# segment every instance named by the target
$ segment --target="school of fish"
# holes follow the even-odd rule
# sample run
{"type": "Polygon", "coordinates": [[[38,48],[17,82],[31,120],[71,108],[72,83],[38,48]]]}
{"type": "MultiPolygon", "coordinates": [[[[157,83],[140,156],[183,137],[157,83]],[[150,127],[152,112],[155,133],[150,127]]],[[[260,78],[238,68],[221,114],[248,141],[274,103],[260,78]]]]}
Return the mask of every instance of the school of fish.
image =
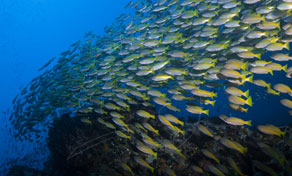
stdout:
{"type": "MultiPolygon", "coordinates": [[[[191,126],[200,132],[204,137],[212,139],[214,145],[199,147],[199,154],[210,162],[205,167],[189,155],[181,148],[182,143],[172,142],[178,139],[186,140],[186,136],[193,135],[193,130],[187,132],[184,121],[171,113],[185,111],[196,117],[207,117],[214,107],[221,105],[215,103],[218,96],[218,87],[225,87],[226,102],[231,110],[248,113],[248,108],[254,105],[248,88],[252,83],[273,96],[284,94],[292,96],[292,86],[282,81],[272,86],[267,80],[256,78],[264,74],[266,78],[273,79],[274,72],[284,72],[287,78],[292,78],[291,60],[289,44],[292,40],[292,0],[156,0],[141,0],[128,3],[126,7],[130,9],[130,14],[123,14],[116,18],[112,26],[105,27],[105,36],[96,36],[91,32],[85,33],[85,41],[73,43],[68,50],[64,51],[58,59],[54,58],[38,70],[43,72],[28,84],[13,101],[13,109],[10,119],[16,130],[16,135],[23,139],[29,138],[32,132],[41,132],[34,127],[42,123],[47,125],[61,113],[73,112],[77,116],[81,114],[80,124],[89,125],[99,125],[113,132],[122,141],[129,141],[137,147],[131,151],[132,156],[119,165],[125,174],[135,175],[134,164],[145,168],[144,173],[156,173],[159,167],[165,175],[176,175],[176,166],[179,162],[182,168],[190,168],[194,173],[203,175],[207,173],[219,176],[228,175],[246,175],[238,164],[240,156],[246,154],[249,148],[240,143],[241,139],[231,138],[227,134],[223,136],[214,128],[199,122],[191,126]],[[163,167],[154,161],[164,157],[165,153],[177,159],[177,163],[164,163],[163,167]],[[220,155],[214,146],[221,146],[228,152],[238,152],[233,157],[220,155]],[[163,114],[155,111],[155,107],[167,109],[169,113],[163,114]],[[83,117],[88,113],[95,114],[96,119],[83,117]],[[175,106],[174,101],[184,105],[184,109],[175,106]],[[52,62],[57,63],[48,69],[52,62]]],[[[257,143],[258,147],[287,173],[291,175],[291,162],[277,149],[272,146],[272,141],[257,143]]],[[[255,127],[267,139],[283,139],[285,132],[272,124],[263,124],[255,127]]],[[[252,125],[252,121],[221,114],[219,118],[228,126],[240,129],[252,125]]],[[[264,173],[272,175],[276,174],[268,164],[253,159],[254,166],[264,173]]],[[[292,98],[277,102],[288,108],[286,112],[292,115],[292,98]]]]}

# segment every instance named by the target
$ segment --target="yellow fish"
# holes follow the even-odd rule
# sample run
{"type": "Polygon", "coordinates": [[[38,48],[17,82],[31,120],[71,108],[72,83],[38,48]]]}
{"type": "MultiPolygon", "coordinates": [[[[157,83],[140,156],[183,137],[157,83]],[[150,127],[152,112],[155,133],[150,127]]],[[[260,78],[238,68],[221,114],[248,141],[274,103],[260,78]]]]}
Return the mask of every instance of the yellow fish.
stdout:
{"type": "Polygon", "coordinates": [[[213,99],[213,97],[217,97],[217,93],[211,92],[204,90],[198,89],[194,89],[190,91],[192,92],[191,93],[197,96],[204,97],[209,97],[213,99]]]}
{"type": "Polygon", "coordinates": [[[167,114],[163,116],[165,117],[165,118],[171,122],[175,124],[181,124],[179,125],[184,126],[184,122],[177,119],[178,118],[170,114],[167,114]]]}
{"type": "Polygon", "coordinates": [[[228,97],[229,102],[233,103],[234,104],[240,105],[244,105],[246,104],[250,106],[252,106],[252,101],[251,97],[248,97],[246,100],[242,98],[237,96],[232,95],[228,97]]]}
{"type": "Polygon", "coordinates": [[[155,116],[144,110],[138,110],[136,113],[138,116],[149,119],[150,118],[155,119],[155,116]]]}
{"type": "Polygon", "coordinates": [[[247,152],[247,148],[244,147],[240,144],[238,142],[232,141],[226,138],[220,138],[220,140],[221,144],[228,148],[238,151],[243,154],[247,152]]]}
{"type": "Polygon", "coordinates": [[[168,149],[174,151],[178,154],[185,159],[187,158],[181,153],[181,152],[178,148],[169,141],[167,140],[163,140],[162,143],[163,146],[168,149]]]}
{"type": "Polygon", "coordinates": [[[221,71],[221,75],[222,74],[227,77],[234,78],[240,78],[244,80],[245,78],[246,80],[246,75],[244,75],[235,70],[229,69],[222,69],[221,71]]]}
{"type": "Polygon", "coordinates": [[[229,164],[238,175],[243,176],[248,176],[244,174],[243,174],[236,164],[234,160],[230,157],[228,157],[227,160],[229,164]]]}
{"type": "Polygon", "coordinates": [[[159,148],[162,146],[156,142],[151,138],[147,135],[143,133],[142,136],[142,140],[147,144],[151,146],[157,147],[159,148]]]}
{"type": "Polygon", "coordinates": [[[247,98],[249,95],[249,90],[248,90],[245,92],[244,92],[241,90],[235,87],[229,87],[225,89],[225,92],[232,95],[239,96],[243,96],[247,98]]]}
{"type": "Polygon", "coordinates": [[[211,137],[214,137],[214,135],[207,129],[208,128],[200,124],[198,126],[199,131],[200,131],[204,134],[211,137]]]}
{"type": "Polygon", "coordinates": [[[139,157],[134,157],[135,161],[139,164],[151,170],[152,174],[154,172],[154,168],[149,165],[146,161],[139,157]]]}
{"type": "Polygon", "coordinates": [[[208,166],[208,170],[217,176],[225,176],[225,174],[224,174],[218,169],[214,166],[210,164],[208,166]]]}
{"type": "Polygon", "coordinates": [[[290,87],[284,84],[277,84],[273,86],[274,89],[282,93],[287,93],[292,94],[292,91],[290,87]]]}
{"type": "Polygon", "coordinates": [[[266,89],[267,93],[275,95],[280,95],[280,92],[278,92],[274,90],[271,88],[267,88],[267,91],[266,89]]]}
{"type": "Polygon", "coordinates": [[[115,133],[119,136],[123,138],[130,139],[131,139],[131,136],[129,136],[120,131],[115,131],[115,133]]]}
{"type": "Polygon", "coordinates": [[[154,129],[149,123],[143,122],[145,123],[142,123],[143,126],[150,131],[154,132],[155,134],[159,135],[159,131],[154,129]]]}
{"type": "Polygon", "coordinates": [[[269,83],[267,83],[263,80],[256,79],[258,80],[253,80],[253,83],[258,86],[270,88],[271,86],[271,84],[269,83]]]}
{"type": "Polygon", "coordinates": [[[154,102],[160,105],[165,106],[171,106],[171,104],[172,103],[166,102],[166,100],[160,97],[157,97],[153,99],[154,102]]]}
{"type": "Polygon", "coordinates": [[[265,66],[255,66],[257,67],[253,67],[249,70],[253,73],[260,74],[266,74],[271,73],[269,74],[273,75],[273,69],[269,68],[265,66]]]}
{"type": "Polygon", "coordinates": [[[219,164],[220,162],[220,160],[212,153],[208,150],[207,149],[203,149],[201,150],[204,155],[209,158],[215,161],[219,164]]]}
{"type": "Polygon", "coordinates": [[[271,135],[276,135],[280,137],[285,135],[285,132],[281,131],[280,129],[273,125],[261,125],[257,126],[257,129],[263,133],[271,135]]]}
{"type": "Polygon", "coordinates": [[[142,143],[138,143],[138,145],[136,146],[139,151],[140,149],[140,151],[150,155],[154,156],[155,159],[157,159],[157,153],[153,151],[150,147],[147,146],[142,143]]]}
{"type": "Polygon", "coordinates": [[[184,136],[184,131],[178,130],[178,128],[172,125],[164,116],[160,115],[159,114],[159,119],[161,122],[162,123],[172,130],[176,132],[179,132],[183,134],[184,136]]]}
{"type": "Polygon", "coordinates": [[[246,125],[251,126],[251,120],[247,121],[245,121],[239,118],[235,117],[228,117],[224,119],[224,121],[225,123],[233,125],[238,126],[246,125]]]}
{"type": "Polygon", "coordinates": [[[243,108],[242,106],[235,104],[229,104],[229,107],[234,110],[242,112],[246,112],[247,114],[248,108],[243,108]]]}
{"type": "Polygon", "coordinates": [[[175,79],[171,76],[166,74],[160,74],[156,75],[151,78],[153,81],[157,81],[157,82],[161,81],[165,81],[169,79],[175,79]]]}
{"type": "Polygon", "coordinates": [[[92,121],[84,117],[79,120],[84,123],[89,124],[91,125],[92,123],[92,121]]]}
{"type": "Polygon", "coordinates": [[[108,122],[105,122],[103,119],[99,118],[98,117],[98,122],[106,126],[107,128],[116,129],[116,127],[112,124],[108,122]]]}
{"type": "Polygon", "coordinates": [[[147,133],[148,131],[139,123],[135,123],[135,126],[138,128],[142,129],[143,131],[147,133]]]}
{"type": "Polygon", "coordinates": [[[190,167],[192,168],[192,170],[201,174],[205,174],[204,173],[203,169],[198,166],[194,165],[190,167]]]}
{"type": "Polygon", "coordinates": [[[125,163],[121,163],[121,167],[125,170],[131,173],[132,176],[134,176],[134,174],[131,168],[125,163]]]}
{"type": "Polygon", "coordinates": [[[126,124],[119,118],[114,117],[113,119],[112,117],[113,122],[118,125],[122,127],[124,127],[128,129],[128,125],[126,124]]]}
{"type": "Polygon", "coordinates": [[[292,101],[288,99],[283,99],[279,101],[281,102],[281,104],[291,109],[292,109],[292,101]]]}
{"type": "Polygon", "coordinates": [[[191,113],[196,114],[204,114],[209,115],[209,110],[203,110],[202,107],[196,106],[190,106],[188,104],[186,110],[191,113]]]}

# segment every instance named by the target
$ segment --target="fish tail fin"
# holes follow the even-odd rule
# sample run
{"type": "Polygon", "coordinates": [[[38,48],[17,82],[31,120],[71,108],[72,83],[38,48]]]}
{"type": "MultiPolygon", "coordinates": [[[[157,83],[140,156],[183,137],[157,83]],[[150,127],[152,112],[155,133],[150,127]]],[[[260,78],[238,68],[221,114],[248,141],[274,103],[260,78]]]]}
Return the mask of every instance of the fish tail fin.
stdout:
{"type": "Polygon", "coordinates": [[[181,126],[184,126],[184,122],[182,120],[180,123],[181,126]]]}
{"type": "Polygon", "coordinates": [[[287,72],[287,63],[286,65],[282,67],[283,71],[287,72]]]}
{"type": "Polygon", "coordinates": [[[269,73],[273,76],[273,69],[269,69],[269,73]]]}
{"type": "Polygon", "coordinates": [[[180,109],[179,109],[172,105],[171,105],[167,107],[172,108],[171,110],[180,112],[180,109]]]}
{"type": "Polygon", "coordinates": [[[264,31],[264,36],[267,37],[269,36],[269,32],[267,30],[265,33],[264,31]]]}
{"type": "Polygon", "coordinates": [[[266,22],[265,16],[263,16],[265,15],[261,16],[261,19],[263,23],[266,22]]]}
{"type": "Polygon", "coordinates": [[[210,101],[210,104],[214,107],[216,101],[214,100],[215,101],[210,101]]]}
{"type": "Polygon", "coordinates": [[[288,16],[292,16],[292,14],[291,10],[286,10],[287,17],[288,16]]]}
{"type": "Polygon", "coordinates": [[[252,123],[251,125],[252,120],[248,120],[250,121],[247,121],[247,125],[250,126],[252,126],[252,123]]]}
{"type": "Polygon", "coordinates": [[[213,93],[213,97],[217,97],[217,93],[213,93]]]}
{"type": "MultiPolygon", "coordinates": [[[[278,30],[281,31],[280,23],[280,21],[277,25],[278,30]]],[[[289,14],[289,16],[290,16],[290,15],[289,14]]]]}
{"type": "Polygon", "coordinates": [[[154,168],[152,166],[150,169],[153,174],[154,172],[154,168]]]}
{"type": "Polygon", "coordinates": [[[246,80],[246,75],[241,75],[242,82],[244,80],[246,80]]]}
{"type": "Polygon", "coordinates": [[[198,16],[198,10],[194,10],[194,14],[197,18],[198,16]]]}
{"type": "Polygon", "coordinates": [[[271,89],[271,83],[268,83],[267,86],[268,89],[271,89]]]}
{"type": "Polygon", "coordinates": [[[244,93],[245,97],[249,97],[249,90],[248,90],[244,93]]]}
{"type": "Polygon", "coordinates": [[[209,110],[205,110],[204,113],[209,116],[209,110]]]}
{"type": "Polygon", "coordinates": [[[256,54],[256,58],[261,59],[261,55],[263,54],[260,53],[258,54],[256,54]]]}
{"type": "Polygon", "coordinates": [[[182,153],[178,151],[178,153],[182,158],[186,159],[186,158],[182,153]]]}
{"type": "Polygon", "coordinates": [[[215,63],[214,61],[211,65],[214,69],[215,66],[215,63]]]}
{"type": "Polygon", "coordinates": [[[154,158],[157,159],[157,153],[154,153],[154,158]]]}
{"type": "Polygon", "coordinates": [[[252,83],[253,81],[253,75],[249,77],[245,80],[252,83]]]}
{"type": "Polygon", "coordinates": [[[242,152],[243,154],[247,152],[248,148],[247,147],[243,147],[242,152]]]}
{"type": "Polygon", "coordinates": [[[155,134],[159,135],[159,131],[157,130],[155,130],[155,134]]]}
{"type": "Polygon", "coordinates": [[[242,65],[242,69],[245,70],[248,68],[248,61],[247,61],[242,65]]]}
{"type": "Polygon", "coordinates": [[[278,41],[278,38],[276,37],[272,37],[271,40],[272,43],[274,43],[278,41]]]}
{"type": "Polygon", "coordinates": [[[286,42],[284,46],[286,49],[290,50],[290,43],[288,42],[286,42]]]}
{"type": "Polygon", "coordinates": [[[193,58],[190,57],[184,57],[189,61],[193,58]]]}
{"type": "Polygon", "coordinates": [[[279,136],[282,137],[284,137],[286,132],[279,132],[279,136]]]}
{"type": "Polygon", "coordinates": [[[248,108],[243,108],[243,110],[246,114],[248,112],[248,108]]]}
{"type": "Polygon", "coordinates": [[[251,96],[249,97],[248,97],[246,105],[247,104],[250,106],[252,106],[252,100],[251,96]]]}
{"type": "Polygon", "coordinates": [[[145,95],[143,95],[142,99],[148,101],[146,100],[150,100],[150,97],[148,97],[145,95]]]}
{"type": "Polygon", "coordinates": [[[168,102],[167,104],[166,102],[166,106],[170,106],[171,108],[172,104],[168,102]]]}

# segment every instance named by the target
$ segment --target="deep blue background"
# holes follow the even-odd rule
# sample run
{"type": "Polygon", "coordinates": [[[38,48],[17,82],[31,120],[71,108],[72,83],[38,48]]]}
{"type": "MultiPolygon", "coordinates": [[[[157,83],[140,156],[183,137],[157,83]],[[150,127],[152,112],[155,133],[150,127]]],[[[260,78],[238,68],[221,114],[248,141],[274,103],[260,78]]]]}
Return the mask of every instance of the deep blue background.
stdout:
{"type": "MultiPolygon", "coordinates": [[[[91,30],[100,35],[104,34],[104,26],[111,25],[115,17],[126,11],[123,7],[130,1],[128,0],[65,0],[0,0],[0,79],[1,83],[0,92],[0,114],[1,119],[0,128],[0,168],[3,163],[5,158],[13,157],[14,158],[19,157],[18,153],[26,154],[27,150],[22,151],[24,147],[30,148],[29,144],[24,145],[23,143],[17,144],[11,138],[8,134],[7,118],[2,112],[7,110],[11,106],[11,102],[14,97],[19,91],[19,86],[25,86],[28,82],[39,74],[38,69],[50,59],[65,50],[73,43],[83,38],[84,33],[91,30]]],[[[0,169],[0,175],[3,174],[0,169]]]]}

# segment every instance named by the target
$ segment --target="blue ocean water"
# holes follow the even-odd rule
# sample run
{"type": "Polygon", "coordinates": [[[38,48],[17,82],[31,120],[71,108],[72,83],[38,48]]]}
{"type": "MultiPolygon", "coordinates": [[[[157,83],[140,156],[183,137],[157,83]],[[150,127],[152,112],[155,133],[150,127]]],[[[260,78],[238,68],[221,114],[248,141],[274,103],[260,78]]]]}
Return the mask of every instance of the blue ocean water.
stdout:
{"type": "MultiPolygon", "coordinates": [[[[103,35],[105,26],[112,24],[114,18],[125,12],[124,6],[128,3],[128,0],[88,0],[84,1],[78,0],[65,1],[53,0],[0,0],[0,7],[0,63],[1,96],[0,101],[1,122],[0,127],[0,166],[4,167],[8,159],[15,160],[16,165],[27,154],[31,154],[31,149],[34,144],[21,142],[17,143],[9,135],[8,131],[11,126],[8,124],[7,109],[12,106],[11,102],[14,97],[28,82],[39,74],[38,69],[50,59],[64,51],[73,43],[83,38],[84,34],[91,30],[98,35],[103,35]]],[[[36,155],[36,159],[40,161],[43,159],[40,155],[36,155]]],[[[2,169],[0,175],[4,174],[2,169]]]]}
{"type": "MultiPolygon", "coordinates": [[[[19,164],[30,165],[31,167],[42,168],[42,163],[48,155],[48,150],[45,142],[38,144],[27,141],[16,141],[8,132],[11,127],[8,120],[8,109],[12,106],[11,102],[15,95],[31,80],[39,74],[38,69],[50,59],[64,51],[73,43],[83,38],[83,34],[91,30],[98,35],[103,35],[105,25],[111,25],[115,18],[126,11],[123,7],[128,3],[128,1],[114,0],[110,1],[102,0],[93,0],[83,1],[73,0],[69,2],[53,0],[49,1],[41,0],[15,0],[15,1],[1,0],[0,5],[0,51],[1,55],[0,60],[0,78],[2,85],[0,104],[1,118],[0,149],[0,165],[4,174],[11,165],[19,164]]],[[[262,124],[273,124],[277,126],[286,125],[291,123],[291,116],[287,113],[288,109],[278,102],[285,97],[289,99],[289,95],[274,96],[266,93],[263,88],[254,85],[249,83],[241,87],[244,89],[248,88],[253,98],[253,106],[249,108],[248,114],[243,114],[229,109],[224,91],[225,87],[220,87],[218,93],[218,97],[215,108],[210,108],[210,116],[217,116],[221,114],[226,114],[232,116],[240,117],[246,120],[253,120],[253,125],[262,124]]],[[[269,75],[261,76],[257,76],[257,80],[263,78],[273,85],[277,83],[284,83],[291,86],[292,81],[286,77],[284,72],[275,72],[274,76],[269,75]]],[[[196,118],[200,116],[196,115],[191,115],[187,112],[173,113],[178,117],[184,118],[188,116],[196,118]]],[[[166,113],[167,109],[158,106],[156,110],[162,113],[166,113]]],[[[180,109],[185,109],[185,106],[178,102],[173,104],[180,109]]]]}

